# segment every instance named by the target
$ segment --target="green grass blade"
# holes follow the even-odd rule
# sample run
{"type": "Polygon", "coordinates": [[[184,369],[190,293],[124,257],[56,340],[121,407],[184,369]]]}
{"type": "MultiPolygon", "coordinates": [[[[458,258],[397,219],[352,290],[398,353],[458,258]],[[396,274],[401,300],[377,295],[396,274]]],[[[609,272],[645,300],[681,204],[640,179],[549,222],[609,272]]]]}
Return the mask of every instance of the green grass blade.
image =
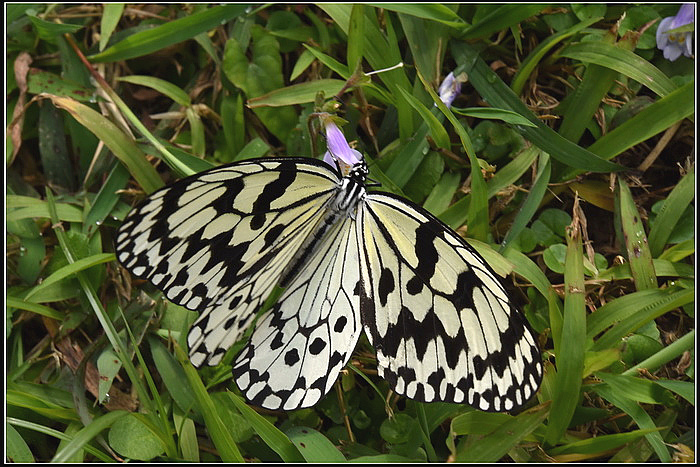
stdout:
{"type": "Polygon", "coordinates": [[[694,113],[695,91],[694,81],[691,81],[650,105],[646,107],[633,117],[605,135],[589,146],[588,150],[607,160],[667,129],[682,119],[690,117],[694,113]]]}
{"type": "Polygon", "coordinates": [[[555,445],[563,435],[571,420],[578,402],[581,385],[584,362],[586,312],[585,301],[585,289],[583,269],[583,254],[580,234],[576,225],[567,234],[567,251],[564,276],[565,293],[562,329],[559,341],[555,341],[555,353],[557,357],[557,369],[556,382],[549,420],[544,440],[544,444],[555,445]]]}
{"type": "Polygon", "coordinates": [[[303,462],[304,458],[295,445],[287,436],[262,416],[249,407],[240,397],[232,393],[227,393],[236,407],[241,413],[251,424],[257,433],[268,446],[278,454],[284,462],[303,462]]]}
{"type": "Polygon", "coordinates": [[[567,104],[558,133],[563,137],[575,143],[579,141],[594,115],[599,108],[603,99],[613,85],[618,75],[615,71],[595,64],[589,64],[586,69],[582,80],[571,95],[567,97],[567,104]]]}
{"type": "Polygon", "coordinates": [[[121,76],[118,80],[150,88],[155,90],[168,97],[180,105],[187,107],[191,105],[191,101],[189,96],[186,92],[176,85],[166,80],[150,76],[138,75],[121,76]]]}
{"type": "MultiPolygon", "coordinates": [[[[80,283],[86,298],[106,334],[108,339],[119,357],[129,377],[139,396],[140,401],[145,410],[153,412],[154,410],[152,402],[130,358],[124,343],[118,334],[109,316],[102,305],[91,283],[84,276],[84,272],[79,271],[75,273],[80,283]]],[[[47,187],[46,194],[52,221],[54,227],[54,231],[65,256],[69,263],[75,263],[78,259],[73,252],[67,237],[62,226],[58,221],[56,214],[54,197],[50,189],[47,187]]]]}
{"type": "Polygon", "coordinates": [[[631,442],[647,434],[659,430],[657,429],[650,429],[646,430],[636,430],[625,433],[618,433],[598,436],[596,437],[573,442],[548,450],[547,454],[551,456],[556,456],[568,454],[589,454],[594,455],[601,452],[606,452],[631,442]]]}
{"type": "Polygon", "coordinates": [[[104,50],[121,17],[124,10],[125,4],[121,3],[105,3],[103,6],[103,12],[100,24],[100,31],[99,50],[102,51],[104,50]]]}
{"type": "Polygon", "coordinates": [[[251,108],[268,107],[279,107],[314,102],[318,92],[324,92],[326,96],[335,96],[345,85],[345,81],[334,79],[321,79],[297,84],[274,90],[258,97],[252,98],[247,101],[247,107],[251,108]]]}
{"type": "Polygon", "coordinates": [[[6,298],[6,306],[8,309],[12,308],[30,311],[34,313],[54,319],[60,322],[65,319],[65,314],[54,309],[37,303],[34,303],[9,295],[6,298]]]}
{"type": "Polygon", "coordinates": [[[55,454],[51,461],[55,463],[65,462],[74,454],[81,449],[85,449],[88,443],[105,429],[113,425],[118,420],[128,415],[129,412],[120,410],[111,412],[96,418],[88,425],[80,430],[73,438],[73,439],[55,454]]]}
{"type": "MultiPolygon", "coordinates": [[[[517,416],[508,418],[494,430],[466,445],[464,449],[458,449],[456,456],[456,461],[478,463],[497,462],[522,440],[540,426],[550,412],[549,406],[544,406],[523,412],[517,416]]],[[[487,414],[491,415],[503,415],[501,414],[487,414]]]]}
{"type": "Polygon", "coordinates": [[[587,328],[587,336],[593,336],[599,333],[599,329],[604,322],[611,326],[594,344],[591,350],[601,350],[617,346],[623,337],[638,329],[647,323],[669,311],[693,302],[694,298],[694,288],[684,289],[675,287],[667,289],[650,289],[637,292],[620,297],[599,308],[589,321],[587,328]],[[600,318],[597,315],[602,311],[600,318]]]}
{"type": "Polygon", "coordinates": [[[322,434],[312,428],[301,426],[294,426],[286,431],[286,434],[294,444],[307,462],[314,463],[346,462],[345,458],[339,450],[322,434]]]}
{"type": "MultiPolygon", "coordinates": [[[[65,441],[70,441],[74,438],[62,432],[36,423],[7,416],[6,421],[8,424],[20,427],[41,433],[65,441]]],[[[101,451],[86,443],[82,448],[102,461],[107,463],[115,461],[111,457],[105,454],[101,451]]]]}
{"type": "Polygon", "coordinates": [[[650,371],[654,371],[663,365],[678,357],[687,351],[694,349],[695,330],[692,330],[683,336],[662,349],[658,352],[622,373],[624,375],[637,373],[638,369],[646,369],[650,371]]]}
{"type": "Polygon", "coordinates": [[[228,4],[230,5],[217,6],[164,24],[151,29],[136,33],[101,52],[88,58],[94,62],[111,62],[130,59],[143,56],[177,43],[193,38],[199,34],[215,28],[244,13],[247,6],[240,4],[228,4]]]}
{"type": "Polygon", "coordinates": [[[640,429],[650,431],[645,436],[662,462],[670,462],[671,458],[668,450],[652,418],[641,408],[637,402],[628,398],[623,394],[618,393],[606,384],[601,384],[593,387],[593,390],[601,396],[622,410],[627,414],[636,422],[640,429]]]}
{"type": "Polygon", "coordinates": [[[654,288],[658,286],[651,255],[642,220],[636,207],[629,188],[622,178],[617,177],[616,212],[619,216],[623,237],[619,243],[624,243],[631,272],[637,290],[644,290],[654,288]]]}
{"type": "Polygon", "coordinates": [[[184,369],[185,376],[194,394],[194,399],[196,400],[203,417],[210,437],[216,447],[223,462],[243,462],[244,460],[237,445],[220,417],[216,407],[195,369],[191,364],[182,348],[176,343],[174,343],[177,358],[184,369]]]}
{"type": "Polygon", "coordinates": [[[80,123],[92,132],[115,154],[147,193],[151,193],[161,187],[163,183],[155,169],[149,164],[143,153],[130,138],[115,125],[100,114],[90,108],[71,99],[49,95],[45,95],[58,107],[67,111],[80,123]]]}
{"type": "Polygon", "coordinates": [[[692,201],[695,195],[695,174],[693,170],[685,174],[669,194],[662,207],[653,226],[650,230],[648,240],[652,257],[658,257],[662,252],[668,239],[677,223],[680,219],[687,207],[692,201]]]}
{"type": "Polygon", "coordinates": [[[564,57],[598,65],[615,71],[635,80],[644,85],[661,97],[668,95],[677,89],[676,84],[654,65],[633,52],[612,44],[601,41],[588,41],[567,46],[559,54],[564,57]]]}
{"type": "Polygon", "coordinates": [[[595,172],[607,172],[621,170],[621,166],[610,162],[564,138],[542,123],[526,106],[520,99],[478,55],[477,51],[466,43],[455,43],[452,48],[457,63],[466,67],[470,82],[481,96],[493,107],[513,111],[526,118],[537,126],[536,128],[520,126],[513,127],[521,134],[553,158],[568,166],[595,172]]]}
{"type": "Polygon", "coordinates": [[[511,227],[503,241],[499,251],[502,252],[507,249],[510,243],[515,240],[526,226],[531,221],[539,207],[547,188],[551,175],[551,163],[549,157],[546,153],[541,153],[539,161],[539,168],[534,182],[523,204],[515,218],[511,227]]]}
{"type": "Polygon", "coordinates": [[[493,11],[489,13],[476,23],[466,29],[466,31],[461,35],[460,39],[465,40],[479,38],[485,38],[497,32],[507,28],[535,15],[544,9],[547,5],[525,4],[507,4],[509,5],[494,6],[493,11]]]}
{"type": "Polygon", "coordinates": [[[555,46],[563,40],[575,35],[582,30],[602,19],[602,17],[593,17],[579,23],[569,28],[549,36],[534,49],[530,53],[520,65],[511,83],[511,88],[516,95],[520,95],[525,84],[538,64],[547,53],[555,46]]]}
{"type": "Polygon", "coordinates": [[[503,189],[516,182],[532,165],[532,164],[541,152],[537,147],[531,146],[520,153],[507,164],[497,171],[491,179],[487,183],[487,197],[490,199],[503,189]]]}
{"type": "Polygon", "coordinates": [[[30,301],[31,297],[42,290],[61,280],[65,279],[93,266],[113,261],[117,258],[113,253],[102,253],[83,258],[70,263],[54,272],[45,279],[38,285],[31,289],[29,293],[24,298],[24,300],[30,301]]]}
{"type": "Polygon", "coordinates": [[[436,21],[452,27],[464,27],[467,23],[446,5],[440,4],[411,4],[389,3],[387,4],[381,3],[368,4],[376,7],[428,20],[436,21]]]}
{"type": "Polygon", "coordinates": [[[470,138],[467,132],[462,124],[440,98],[420,73],[417,75],[439,109],[445,116],[449,120],[459,137],[463,147],[469,158],[471,173],[471,186],[470,201],[468,213],[468,220],[469,236],[477,240],[486,241],[488,232],[488,201],[486,193],[486,184],[470,138]]]}
{"type": "Polygon", "coordinates": [[[124,189],[129,181],[130,175],[127,169],[121,163],[114,161],[113,166],[107,178],[101,186],[99,191],[93,201],[83,223],[83,233],[87,235],[91,235],[95,233],[103,222],[109,215],[120,200],[118,191],[124,189]]]}

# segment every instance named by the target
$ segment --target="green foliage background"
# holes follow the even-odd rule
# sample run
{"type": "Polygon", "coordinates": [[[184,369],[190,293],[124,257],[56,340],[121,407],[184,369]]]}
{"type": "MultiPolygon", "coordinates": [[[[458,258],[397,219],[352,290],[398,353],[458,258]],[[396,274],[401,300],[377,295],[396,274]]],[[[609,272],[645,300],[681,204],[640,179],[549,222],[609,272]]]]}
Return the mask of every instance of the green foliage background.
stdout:
{"type": "Polygon", "coordinates": [[[694,59],[683,57],[669,63],[656,48],[655,34],[659,19],[676,14],[678,5],[398,5],[267,5],[10,4],[6,6],[7,89],[6,190],[6,461],[31,461],[347,461],[657,461],[686,460],[694,458],[694,288],[695,284],[694,59]],[[230,365],[237,345],[218,367],[195,371],[186,358],[186,334],[196,314],[165,301],[160,293],[117,266],[113,253],[113,234],[134,202],[163,184],[219,164],[271,154],[317,156],[317,136],[308,122],[320,90],[327,99],[337,94],[346,137],[370,160],[371,176],[389,190],[420,203],[466,237],[510,282],[541,342],[546,370],[544,382],[530,408],[518,414],[483,413],[467,406],[440,403],[420,404],[394,395],[376,373],[375,353],[364,338],[334,389],[318,406],[289,413],[259,411],[246,405],[231,378],[230,365]],[[450,71],[468,78],[450,110],[436,100],[435,89],[450,71]],[[366,75],[402,62],[404,66],[370,76],[366,75]]]}

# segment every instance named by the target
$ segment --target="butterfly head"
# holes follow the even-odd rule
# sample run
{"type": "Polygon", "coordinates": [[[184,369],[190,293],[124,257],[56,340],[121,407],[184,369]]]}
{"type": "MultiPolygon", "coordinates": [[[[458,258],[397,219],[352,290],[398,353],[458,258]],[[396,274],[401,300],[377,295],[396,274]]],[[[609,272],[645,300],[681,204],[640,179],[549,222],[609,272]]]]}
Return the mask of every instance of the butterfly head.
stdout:
{"type": "Polygon", "coordinates": [[[347,177],[361,184],[365,182],[369,173],[369,170],[366,163],[364,159],[360,159],[360,161],[352,165],[347,177]]]}

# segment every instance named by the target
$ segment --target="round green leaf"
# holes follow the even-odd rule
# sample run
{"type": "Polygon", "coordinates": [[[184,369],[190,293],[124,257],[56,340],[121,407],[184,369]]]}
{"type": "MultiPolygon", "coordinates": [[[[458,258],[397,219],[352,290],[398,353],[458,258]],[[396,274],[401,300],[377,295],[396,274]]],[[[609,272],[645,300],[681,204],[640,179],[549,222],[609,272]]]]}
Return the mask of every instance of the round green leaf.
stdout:
{"type": "Polygon", "coordinates": [[[416,423],[414,419],[408,415],[399,413],[394,416],[393,418],[384,420],[384,421],[380,427],[380,434],[383,439],[392,444],[398,444],[406,442],[408,440],[409,434],[414,424],[416,423]]]}
{"type": "Polygon", "coordinates": [[[108,437],[110,446],[121,456],[136,460],[147,461],[152,459],[164,452],[164,447],[160,440],[145,424],[132,414],[120,419],[112,425],[108,437]]]}
{"type": "Polygon", "coordinates": [[[566,257],[566,252],[567,250],[566,245],[559,243],[551,246],[544,250],[543,255],[543,259],[547,267],[554,272],[558,273],[563,274],[564,270],[564,264],[566,257]]]}

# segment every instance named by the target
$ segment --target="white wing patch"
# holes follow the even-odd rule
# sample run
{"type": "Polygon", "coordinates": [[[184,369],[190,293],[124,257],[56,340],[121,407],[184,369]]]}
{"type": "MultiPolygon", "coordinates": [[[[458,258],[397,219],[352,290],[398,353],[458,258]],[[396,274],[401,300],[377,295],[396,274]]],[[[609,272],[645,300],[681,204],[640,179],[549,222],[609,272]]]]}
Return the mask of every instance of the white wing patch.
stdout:
{"type": "Polygon", "coordinates": [[[534,336],[524,317],[509,300],[503,287],[487,264],[464,240],[423,209],[393,195],[370,193],[358,213],[358,237],[363,253],[360,257],[361,285],[361,310],[364,327],[377,352],[378,372],[396,392],[423,402],[440,401],[467,403],[484,411],[503,411],[518,408],[533,396],[542,378],[541,358],[534,336]]]}
{"type": "Polygon", "coordinates": [[[234,363],[233,372],[237,384],[247,399],[256,405],[270,409],[294,410],[314,405],[330,390],[340,371],[346,364],[361,332],[359,316],[359,298],[356,291],[359,278],[356,237],[352,219],[347,218],[333,228],[320,248],[288,286],[273,308],[261,317],[251,338],[234,363]]]}

